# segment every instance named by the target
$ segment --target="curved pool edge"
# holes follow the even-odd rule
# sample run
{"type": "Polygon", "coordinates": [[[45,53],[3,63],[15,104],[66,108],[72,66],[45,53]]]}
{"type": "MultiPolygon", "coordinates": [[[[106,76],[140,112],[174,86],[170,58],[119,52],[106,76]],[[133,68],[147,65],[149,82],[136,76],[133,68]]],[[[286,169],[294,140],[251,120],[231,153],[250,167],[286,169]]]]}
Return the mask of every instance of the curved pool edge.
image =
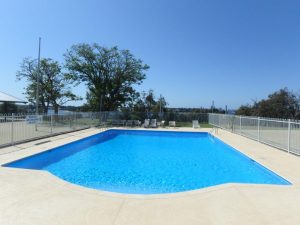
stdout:
{"type": "MultiPolygon", "coordinates": [[[[291,177],[284,175],[278,170],[256,159],[253,160],[258,163],[262,166],[284,179],[290,183],[290,185],[263,184],[232,183],[226,183],[203,188],[193,190],[189,190],[180,192],[169,193],[147,194],[130,194],[117,192],[113,192],[86,187],[75,184],[62,179],[51,173],[47,171],[17,168],[3,167],[7,164],[38,154],[57,148],[63,145],[69,144],[91,136],[96,135],[104,131],[99,131],[94,134],[90,134],[85,137],[81,137],[76,140],[71,141],[63,144],[60,144],[54,147],[49,147],[49,149],[42,149],[38,152],[33,153],[26,156],[20,156],[13,160],[10,160],[4,163],[1,163],[1,167],[9,169],[13,169],[30,171],[42,173],[47,177],[52,177],[51,180],[58,184],[71,188],[74,191],[80,191],[85,190],[85,192],[100,193],[103,195],[125,198],[162,198],[185,196],[193,194],[197,194],[209,191],[222,190],[227,187],[240,186],[295,186],[295,184],[293,181],[293,177],[291,177]]],[[[251,159],[254,157],[240,150],[239,149],[223,140],[220,136],[217,136],[208,132],[208,129],[205,130],[195,130],[179,131],[182,132],[196,132],[207,133],[218,139],[220,141],[232,148],[236,151],[247,157],[251,159]]],[[[179,132],[176,130],[172,130],[168,129],[162,131],[179,132]]],[[[120,130],[114,128],[108,130],[120,130]]],[[[151,129],[151,130],[157,131],[161,131],[156,129],[151,129]]],[[[145,130],[150,132],[150,129],[142,129],[145,130]]],[[[127,129],[119,129],[122,130],[129,130],[127,129]]]]}
{"type": "Polygon", "coordinates": [[[22,176],[31,176],[35,179],[40,179],[39,181],[45,180],[48,184],[45,183],[45,185],[49,185],[58,188],[60,187],[69,191],[79,194],[84,194],[111,198],[126,199],[143,199],[147,200],[156,199],[172,199],[196,196],[203,194],[212,192],[223,191],[229,189],[240,187],[249,187],[254,189],[261,187],[271,187],[292,188],[300,186],[300,185],[293,185],[295,184],[287,185],[263,184],[257,184],[235,183],[227,183],[198,189],[180,192],[171,193],[153,194],[130,194],[115,192],[104,191],[102,190],[90,188],[75,184],[64,180],[58,177],[47,171],[40,170],[26,169],[19,168],[1,167],[0,170],[6,170],[15,173],[23,173],[22,176]]]}
{"type": "MultiPolygon", "coordinates": [[[[219,142],[225,145],[241,157],[246,159],[248,161],[252,161],[260,168],[283,183],[278,184],[274,183],[270,185],[291,185],[290,179],[287,179],[279,173],[275,172],[266,166],[251,158],[253,157],[246,155],[238,149],[223,141],[218,137],[206,131],[190,131],[162,130],[152,130],[144,129],[146,130],[126,129],[109,129],[104,131],[78,139],[78,140],[73,141],[33,154],[21,158],[1,165],[1,166],[22,169],[36,169],[33,167],[29,167],[17,166],[13,164],[18,164],[19,161],[23,161],[43,154],[49,152],[51,153],[58,150],[62,147],[70,145],[74,145],[78,142],[98,138],[104,138],[103,142],[104,141],[109,140],[119,134],[118,131],[122,130],[121,131],[127,135],[127,131],[130,134],[149,135],[146,133],[151,133],[157,135],[161,135],[161,133],[174,133],[170,136],[181,134],[179,133],[189,133],[192,135],[204,135],[214,139],[213,142],[219,142]],[[100,133],[107,133],[106,136],[100,133]]],[[[152,195],[171,194],[184,193],[211,187],[222,185],[222,184],[217,184],[210,186],[202,187],[197,189],[193,189],[181,190],[175,192],[157,193],[129,193],[120,191],[120,192],[112,190],[96,189],[98,188],[89,187],[71,182],[49,172],[52,175],[65,182],[74,184],[76,186],[80,186],[91,189],[95,189],[97,191],[101,191],[109,193],[115,193],[127,195],[152,195]]],[[[262,183],[250,183],[244,182],[240,183],[238,181],[232,184],[264,184],[262,183]]],[[[227,184],[232,182],[230,180],[228,183],[224,182],[223,184],[227,184]]],[[[67,154],[73,154],[71,150],[71,152],[67,154]]]]}

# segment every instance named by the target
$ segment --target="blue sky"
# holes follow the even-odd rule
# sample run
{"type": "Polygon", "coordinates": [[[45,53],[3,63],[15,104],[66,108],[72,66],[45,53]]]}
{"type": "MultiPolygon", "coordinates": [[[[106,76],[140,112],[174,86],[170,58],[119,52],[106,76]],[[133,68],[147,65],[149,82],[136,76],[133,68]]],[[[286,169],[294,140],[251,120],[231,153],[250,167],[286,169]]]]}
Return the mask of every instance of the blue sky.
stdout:
{"type": "MultiPolygon", "coordinates": [[[[42,57],[49,57],[63,62],[63,54],[72,44],[81,43],[95,43],[108,47],[117,45],[122,49],[130,49],[134,55],[150,65],[150,69],[147,73],[147,79],[136,89],[141,90],[154,89],[155,93],[165,95],[170,107],[210,107],[213,99],[217,107],[223,107],[227,104],[229,108],[235,108],[243,104],[264,98],[269,94],[281,88],[285,87],[298,92],[300,87],[300,1],[256,0],[184,0],[180,1],[168,0],[118,0],[97,1],[87,0],[83,1],[35,0],[19,1],[0,1],[0,90],[24,99],[22,94],[25,82],[16,82],[15,75],[23,58],[28,56],[37,58],[38,36],[42,37],[42,57]]],[[[85,88],[81,86],[73,89],[78,94],[85,97],[85,88]]]]}

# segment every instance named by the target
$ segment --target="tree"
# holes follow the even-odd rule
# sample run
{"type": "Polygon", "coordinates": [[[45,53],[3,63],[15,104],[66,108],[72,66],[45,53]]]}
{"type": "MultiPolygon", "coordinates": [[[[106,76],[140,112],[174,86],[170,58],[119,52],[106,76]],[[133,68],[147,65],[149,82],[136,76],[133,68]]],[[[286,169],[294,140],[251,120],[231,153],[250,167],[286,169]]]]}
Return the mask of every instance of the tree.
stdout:
{"type": "Polygon", "coordinates": [[[71,79],[77,84],[82,82],[86,84],[88,89],[87,94],[87,101],[93,110],[99,110],[101,106],[103,111],[110,111],[118,109],[120,107],[125,107],[128,103],[133,102],[137,96],[137,92],[134,90],[133,85],[141,84],[145,77],[145,71],[150,67],[140,60],[135,58],[130,52],[129,50],[119,50],[118,47],[106,48],[95,44],[91,45],[87,44],[78,44],[71,47],[65,55],[66,67],[69,72],[69,78],[71,79]]]}
{"type": "Polygon", "coordinates": [[[156,104],[154,105],[152,110],[155,112],[166,112],[166,108],[168,104],[164,97],[161,94],[160,97],[156,100],[156,104]]]}
{"type": "Polygon", "coordinates": [[[152,111],[154,107],[157,103],[155,99],[154,92],[154,91],[150,89],[148,92],[149,93],[145,96],[145,100],[146,110],[148,111],[152,111]]]}
{"type": "Polygon", "coordinates": [[[165,99],[161,94],[160,96],[157,100],[154,93],[155,92],[151,89],[147,92],[143,91],[136,100],[135,104],[133,106],[134,111],[141,112],[160,112],[160,109],[162,112],[166,111],[166,109],[167,103],[165,99]]]}
{"type": "Polygon", "coordinates": [[[248,105],[242,105],[239,107],[240,108],[236,110],[235,114],[237,115],[252,116],[253,114],[253,110],[252,106],[247,104],[248,105]]]}
{"type": "Polygon", "coordinates": [[[264,117],[283,118],[287,119],[288,118],[295,118],[296,116],[297,111],[299,108],[299,100],[296,95],[292,92],[285,88],[273,93],[268,96],[268,99],[260,101],[258,104],[258,115],[264,117]]]}
{"type": "Polygon", "coordinates": [[[252,106],[242,106],[237,110],[236,114],[249,116],[272,117],[270,118],[298,119],[299,115],[299,98],[295,92],[289,91],[286,87],[269,95],[268,98],[257,102],[256,100],[252,106]]]}
{"type": "MultiPolygon", "coordinates": [[[[39,103],[42,109],[42,113],[47,113],[50,105],[52,105],[56,114],[58,112],[59,107],[69,101],[77,100],[81,99],[71,92],[70,83],[66,76],[62,71],[62,68],[57,61],[48,58],[46,59],[42,59],[40,63],[39,94],[39,103]]],[[[25,90],[25,95],[29,102],[35,104],[36,102],[37,76],[38,68],[37,61],[29,58],[25,58],[21,64],[21,68],[16,75],[18,80],[25,79],[28,84],[25,90]]]]}

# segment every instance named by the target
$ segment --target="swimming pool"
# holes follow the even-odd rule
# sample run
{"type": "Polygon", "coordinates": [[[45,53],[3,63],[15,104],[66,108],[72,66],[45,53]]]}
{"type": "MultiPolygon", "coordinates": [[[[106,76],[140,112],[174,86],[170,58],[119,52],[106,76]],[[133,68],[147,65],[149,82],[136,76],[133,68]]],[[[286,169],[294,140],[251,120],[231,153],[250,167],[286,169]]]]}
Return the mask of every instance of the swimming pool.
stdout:
{"type": "Polygon", "coordinates": [[[153,194],[178,192],[192,190],[227,183],[242,183],[286,185],[290,183],[284,179],[208,133],[204,132],[150,131],[126,130],[109,130],[90,137],[31,156],[5,165],[10,167],[43,170],[47,171],[69,182],[91,188],[108,191],[124,193],[141,194],[153,194]]]}

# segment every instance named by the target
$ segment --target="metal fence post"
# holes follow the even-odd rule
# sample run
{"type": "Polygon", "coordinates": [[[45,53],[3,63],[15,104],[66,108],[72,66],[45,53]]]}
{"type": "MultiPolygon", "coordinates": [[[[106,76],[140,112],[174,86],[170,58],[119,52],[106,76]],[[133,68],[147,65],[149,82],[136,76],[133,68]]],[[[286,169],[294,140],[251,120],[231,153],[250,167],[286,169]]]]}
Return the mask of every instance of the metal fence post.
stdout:
{"type": "Polygon", "coordinates": [[[66,114],[68,115],[63,115],[63,117],[67,117],[67,118],[69,121],[69,126],[71,130],[72,126],[72,120],[70,114],[66,114]]]}
{"type": "Polygon", "coordinates": [[[291,126],[291,121],[292,120],[288,119],[288,153],[290,153],[290,140],[291,126]]]}
{"type": "Polygon", "coordinates": [[[51,133],[53,133],[53,115],[51,113],[50,118],[50,123],[51,129],[51,133]]]}
{"type": "Polygon", "coordinates": [[[14,141],[14,113],[12,113],[11,118],[11,145],[13,145],[14,141]]]}
{"type": "Polygon", "coordinates": [[[239,131],[240,129],[240,135],[242,132],[241,133],[242,120],[242,116],[240,116],[240,127],[239,131]]]}
{"type": "Polygon", "coordinates": [[[258,142],[260,142],[260,117],[258,117],[258,142]]]}

